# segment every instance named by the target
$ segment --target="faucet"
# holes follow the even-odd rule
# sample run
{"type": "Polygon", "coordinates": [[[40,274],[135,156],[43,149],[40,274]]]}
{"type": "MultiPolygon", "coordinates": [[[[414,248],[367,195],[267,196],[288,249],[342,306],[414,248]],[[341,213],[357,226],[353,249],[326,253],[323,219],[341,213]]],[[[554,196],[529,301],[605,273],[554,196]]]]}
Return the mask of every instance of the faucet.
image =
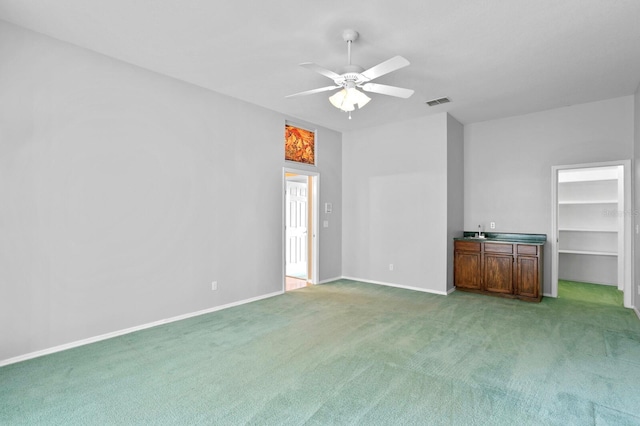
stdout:
{"type": "Polygon", "coordinates": [[[478,230],[477,237],[480,238],[484,238],[483,232],[482,230],[482,226],[480,225],[478,225],[478,230]]]}

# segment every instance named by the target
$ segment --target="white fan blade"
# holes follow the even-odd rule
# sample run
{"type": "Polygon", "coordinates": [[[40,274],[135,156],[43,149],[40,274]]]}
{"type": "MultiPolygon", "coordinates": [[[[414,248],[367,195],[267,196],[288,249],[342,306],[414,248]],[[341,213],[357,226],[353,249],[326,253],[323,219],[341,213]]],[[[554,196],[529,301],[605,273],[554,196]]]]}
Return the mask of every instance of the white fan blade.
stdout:
{"type": "Polygon", "coordinates": [[[411,63],[406,59],[400,56],[397,56],[390,59],[370,68],[362,73],[363,76],[369,80],[372,80],[386,74],[407,66],[411,63]]]}
{"type": "Polygon", "coordinates": [[[333,80],[340,78],[340,75],[332,71],[322,67],[314,63],[308,62],[304,63],[301,63],[300,66],[316,72],[329,78],[333,80]]]}
{"type": "Polygon", "coordinates": [[[373,83],[366,83],[361,87],[364,91],[382,94],[392,96],[403,98],[409,98],[414,92],[414,90],[408,89],[392,86],[373,83]]]}
{"type": "Polygon", "coordinates": [[[332,90],[337,89],[342,87],[340,86],[326,86],[328,87],[317,88],[319,89],[314,89],[297,93],[285,96],[287,98],[302,96],[318,93],[332,90]]]}

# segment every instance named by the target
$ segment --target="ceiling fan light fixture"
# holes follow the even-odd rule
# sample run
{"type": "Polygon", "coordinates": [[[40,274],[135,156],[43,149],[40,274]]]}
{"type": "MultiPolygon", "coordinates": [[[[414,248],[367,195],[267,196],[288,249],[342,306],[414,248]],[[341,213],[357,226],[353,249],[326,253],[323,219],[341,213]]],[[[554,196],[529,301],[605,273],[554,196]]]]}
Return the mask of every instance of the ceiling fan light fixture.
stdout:
{"type": "Polygon", "coordinates": [[[350,103],[357,104],[359,109],[365,106],[365,105],[372,99],[362,92],[354,88],[349,88],[351,89],[347,89],[347,98],[350,103]]]}
{"type": "Polygon", "coordinates": [[[356,104],[360,108],[364,107],[371,99],[365,94],[359,91],[354,87],[347,88],[344,88],[331,96],[329,100],[333,106],[346,112],[353,111],[356,104]]]}
{"type": "Polygon", "coordinates": [[[310,70],[318,73],[332,80],[335,85],[305,91],[285,96],[289,98],[307,95],[339,89],[341,89],[329,97],[329,101],[334,107],[346,112],[354,111],[356,106],[360,109],[367,105],[371,98],[361,91],[382,94],[406,99],[413,94],[413,90],[381,84],[371,83],[372,80],[407,66],[410,64],[408,60],[400,56],[396,56],[388,60],[367,69],[351,63],[351,45],[358,37],[358,32],[354,30],[345,30],[342,37],[347,43],[347,56],[348,62],[340,74],[310,62],[301,63],[300,65],[310,70]]]}
{"type": "Polygon", "coordinates": [[[343,109],[344,100],[346,96],[346,89],[343,88],[343,89],[337,92],[331,96],[330,95],[329,100],[333,106],[339,109],[343,109]]]}

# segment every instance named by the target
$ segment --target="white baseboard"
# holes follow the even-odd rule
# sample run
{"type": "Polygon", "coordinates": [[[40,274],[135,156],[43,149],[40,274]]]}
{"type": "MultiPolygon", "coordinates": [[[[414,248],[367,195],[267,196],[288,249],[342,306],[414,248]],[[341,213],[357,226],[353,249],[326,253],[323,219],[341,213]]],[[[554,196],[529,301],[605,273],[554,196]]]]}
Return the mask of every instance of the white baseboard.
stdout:
{"type": "Polygon", "coordinates": [[[89,344],[146,329],[161,325],[194,317],[249,303],[268,298],[283,294],[283,290],[263,295],[223,305],[160,320],[145,324],[96,336],[41,350],[29,353],[0,361],[0,367],[46,355],[89,344]]]}
{"type": "Polygon", "coordinates": [[[633,309],[639,319],[640,319],[640,310],[638,308],[634,307],[633,309]]]}
{"type": "Polygon", "coordinates": [[[324,284],[335,281],[342,279],[344,277],[339,276],[337,277],[330,278],[328,279],[321,280],[316,284],[324,284]]]}
{"type": "Polygon", "coordinates": [[[381,285],[398,288],[410,290],[423,292],[432,294],[443,295],[447,295],[451,293],[454,289],[447,291],[439,291],[410,286],[401,285],[392,283],[365,279],[354,277],[343,276],[342,279],[346,279],[356,281],[372,284],[381,285]]]}

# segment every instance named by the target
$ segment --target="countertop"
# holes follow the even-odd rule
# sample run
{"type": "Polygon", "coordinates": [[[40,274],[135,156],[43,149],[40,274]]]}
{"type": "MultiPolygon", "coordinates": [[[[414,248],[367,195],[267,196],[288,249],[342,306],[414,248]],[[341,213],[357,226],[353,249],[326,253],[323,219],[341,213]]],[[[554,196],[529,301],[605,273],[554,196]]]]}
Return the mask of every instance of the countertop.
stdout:
{"type": "Polygon", "coordinates": [[[547,235],[545,234],[506,233],[488,232],[484,233],[485,238],[478,238],[474,236],[478,233],[476,232],[472,232],[464,231],[463,236],[461,237],[454,238],[454,240],[463,241],[488,242],[510,244],[519,243],[523,243],[535,245],[544,245],[547,239],[547,235]]]}

